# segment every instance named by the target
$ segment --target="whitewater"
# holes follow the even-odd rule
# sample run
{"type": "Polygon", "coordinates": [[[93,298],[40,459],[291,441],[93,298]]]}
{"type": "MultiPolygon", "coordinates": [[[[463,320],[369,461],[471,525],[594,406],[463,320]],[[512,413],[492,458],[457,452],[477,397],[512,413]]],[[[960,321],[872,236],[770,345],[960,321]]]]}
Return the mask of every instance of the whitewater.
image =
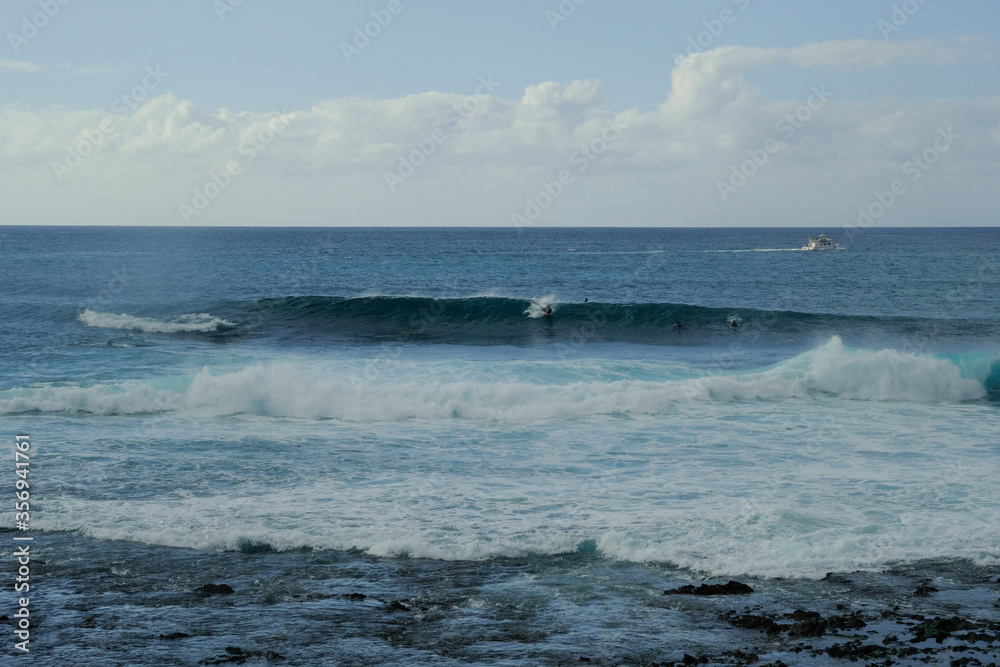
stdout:
{"type": "Polygon", "coordinates": [[[493,363],[471,370],[468,364],[427,364],[378,372],[377,382],[371,382],[372,368],[359,369],[356,364],[315,364],[306,370],[306,361],[256,365],[230,373],[204,368],[194,376],[164,377],[150,383],[121,383],[86,386],[62,385],[0,392],[0,415],[33,412],[77,412],[101,415],[120,415],[182,411],[205,416],[247,415],[361,421],[433,419],[538,420],[581,418],[593,415],[657,415],[676,410],[680,403],[714,401],[763,401],[830,396],[851,400],[897,401],[927,403],[970,401],[987,397],[985,386],[1000,382],[1000,357],[977,354],[950,360],[889,350],[873,351],[847,349],[837,336],[820,347],[784,362],[750,372],[716,375],[674,363],[657,367],[647,364],[642,373],[672,378],[660,381],[640,380],[580,381],[579,377],[627,374],[602,362],[575,365],[572,375],[559,378],[560,365],[549,362],[493,363]]]}

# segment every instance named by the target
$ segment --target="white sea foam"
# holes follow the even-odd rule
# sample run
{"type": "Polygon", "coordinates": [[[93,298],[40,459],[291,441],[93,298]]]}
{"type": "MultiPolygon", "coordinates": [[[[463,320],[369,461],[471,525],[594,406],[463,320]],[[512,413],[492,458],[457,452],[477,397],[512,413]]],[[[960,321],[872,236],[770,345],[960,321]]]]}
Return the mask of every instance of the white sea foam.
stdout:
{"type": "Polygon", "coordinates": [[[183,314],[168,320],[160,320],[155,318],[99,312],[88,309],[78,316],[79,320],[88,326],[154,333],[207,332],[218,331],[222,327],[230,328],[238,325],[207,313],[197,313],[183,314]]]}
{"type": "Polygon", "coordinates": [[[528,315],[531,319],[537,319],[546,315],[546,311],[551,307],[555,313],[556,307],[556,296],[551,294],[540,298],[532,299],[524,314],[528,315]]]}
{"type": "Polygon", "coordinates": [[[986,394],[981,379],[964,377],[960,368],[946,360],[889,350],[877,351],[849,350],[835,337],[819,348],[762,371],[731,375],[717,375],[663,382],[624,380],[607,382],[583,381],[561,384],[516,381],[496,382],[452,379],[451,373],[413,379],[388,378],[374,382],[343,368],[332,377],[318,377],[290,364],[254,365],[235,372],[215,374],[206,369],[191,378],[174,380],[172,386],[125,383],[0,391],[0,414],[68,411],[101,414],[129,414],[181,410],[215,416],[243,414],[311,419],[330,418],[354,421],[378,421],[412,419],[549,420],[612,414],[663,414],[676,409],[678,404],[696,401],[752,401],[834,396],[844,399],[928,403],[955,402],[981,398],[986,394]]]}
{"type": "MultiPolygon", "coordinates": [[[[735,469],[708,489],[705,478],[695,473],[680,481],[661,474],[612,478],[597,488],[567,479],[491,477],[488,465],[477,477],[450,476],[432,490],[383,489],[333,480],[286,489],[264,488],[243,489],[237,494],[215,494],[209,504],[204,497],[162,498],[127,503],[66,498],[50,502],[36,522],[41,530],[77,530],[94,538],[124,540],[213,551],[239,549],[250,543],[265,543],[277,551],[304,548],[345,550],[357,549],[376,556],[406,556],[447,560],[474,560],[568,553],[590,540],[604,557],[628,561],[668,563],[717,576],[822,577],[826,572],[884,568],[892,563],[935,558],[966,558],[980,564],[996,564],[1000,528],[990,517],[968,512],[959,495],[943,507],[928,501],[926,484],[899,500],[854,495],[848,502],[835,486],[816,487],[815,480],[785,480],[805,487],[798,495],[747,510],[737,500],[748,486],[735,469]],[[683,489],[695,499],[681,502],[672,499],[683,489]]],[[[864,471],[858,471],[851,486],[865,488],[864,471]]],[[[409,481],[414,489],[419,481],[414,475],[409,481]]]]}

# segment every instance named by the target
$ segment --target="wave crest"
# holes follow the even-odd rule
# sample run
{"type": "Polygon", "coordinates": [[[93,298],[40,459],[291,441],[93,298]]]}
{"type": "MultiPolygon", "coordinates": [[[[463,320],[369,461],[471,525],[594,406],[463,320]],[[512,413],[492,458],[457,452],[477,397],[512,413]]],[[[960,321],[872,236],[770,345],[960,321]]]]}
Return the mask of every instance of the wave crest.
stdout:
{"type": "Polygon", "coordinates": [[[851,400],[900,401],[923,403],[957,402],[984,398],[1000,363],[979,364],[974,378],[950,360],[889,350],[875,351],[847,349],[836,336],[821,347],[765,369],[733,375],[711,375],[671,381],[618,380],[609,382],[584,381],[562,384],[456,381],[446,368],[437,378],[408,381],[368,379],[358,370],[344,369],[317,378],[290,364],[254,365],[232,373],[217,375],[205,370],[190,378],[177,378],[152,385],[137,384],[51,387],[0,392],[0,414],[67,411],[100,414],[130,414],[169,411],[182,411],[215,416],[243,414],[311,419],[328,418],[355,421],[379,421],[421,419],[549,420],[615,414],[665,414],[684,402],[800,399],[828,396],[851,400]]]}
{"type": "Polygon", "coordinates": [[[98,312],[87,309],[78,316],[79,320],[89,326],[152,333],[213,332],[236,327],[237,324],[207,313],[192,313],[180,315],[170,320],[161,320],[149,317],[139,317],[126,314],[118,314],[98,312]]]}

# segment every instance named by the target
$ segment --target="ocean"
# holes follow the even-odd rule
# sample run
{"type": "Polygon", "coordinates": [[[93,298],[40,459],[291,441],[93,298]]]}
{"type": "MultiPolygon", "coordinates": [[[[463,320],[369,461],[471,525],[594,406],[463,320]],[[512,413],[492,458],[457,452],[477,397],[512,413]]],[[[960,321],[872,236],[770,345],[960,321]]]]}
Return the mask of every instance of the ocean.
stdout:
{"type": "Polygon", "coordinates": [[[0,426],[7,446],[2,623],[10,626],[3,652],[13,663],[27,608],[31,665],[285,664],[290,665],[663,665],[990,664],[1000,649],[1000,229],[368,229],[0,227],[0,426]],[[16,549],[30,544],[30,593],[15,593],[16,549]],[[19,478],[30,492],[30,522],[19,526],[12,506],[19,478]],[[823,230],[841,247],[814,253],[798,249],[823,230]],[[30,443],[30,472],[17,477],[16,442],[30,443]],[[734,579],[753,591],[710,588],[734,579]]]}

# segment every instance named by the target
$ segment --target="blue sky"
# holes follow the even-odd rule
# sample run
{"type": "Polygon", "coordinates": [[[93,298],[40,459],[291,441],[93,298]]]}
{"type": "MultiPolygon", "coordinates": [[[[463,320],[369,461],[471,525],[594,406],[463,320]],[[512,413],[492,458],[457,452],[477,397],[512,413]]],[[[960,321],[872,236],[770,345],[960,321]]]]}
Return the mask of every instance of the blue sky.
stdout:
{"type": "MultiPolygon", "coordinates": [[[[285,224],[290,215],[306,224],[510,224],[518,203],[568,163],[581,137],[602,121],[632,113],[633,126],[585,176],[592,181],[575,206],[554,206],[532,224],[620,224],[623,215],[635,224],[681,224],[661,217],[664,190],[687,225],[768,224],[767,206],[777,192],[816,190],[834,175],[821,167],[835,157],[837,174],[876,187],[905,167],[904,147],[922,150],[942,124],[961,122],[976,149],[927,176],[987,179],[996,175],[999,5],[985,0],[794,2],[787,0],[716,0],[709,2],[570,0],[383,0],[348,2],[178,0],[174,2],[9,0],[0,8],[0,140],[9,145],[0,162],[11,198],[36,200],[13,208],[0,223],[51,224],[59,220],[121,224],[285,224]],[[799,107],[815,85],[827,85],[835,100],[774,153],[766,178],[754,176],[753,196],[724,197],[726,173],[766,138],[782,115],[799,107]],[[184,218],[175,210],[275,111],[287,115],[290,128],[237,177],[242,188],[226,189],[226,203],[184,218]],[[453,106],[474,93],[482,76],[500,84],[470,118],[451,128],[446,141],[401,193],[386,184],[386,173],[453,106]],[[166,78],[139,97],[146,110],[114,121],[114,130],[80,169],[58,173],[69,148],[110,113],[111,102],[140,85],[148,67],[160,68],[166,78]],[[699,97],[685,113],[673,87],[680,70],[674,58],[702,38],[685,76],[702,78],[709,90],[729,93],[699,97]],[[395,1],[399,12],[348,62],[341,47],[395,1]],[[573,81],[594,83],[569,101],[550,90],[529,105],[526,90],[549,83],[566,91],[573,81]],[[252,203],[263,188],[296,193],[280,211],[252,203]],[[435,201],[456,197],[496,208],[471,218],[435,201]],[[59,9],[34,33],[22,26],[46,6],[59,9]],[[100,192],[122,204],[113,211],[94,209],[100,192]],[[164,212],[143,211],[143,201],[156,201],[164,212]],[[692,133],[704,139],[701,146],[677,138],[692,133]],[[885,133],[883,144],[872,140],[878,126],[885,133]],[[609,202],[616,190],[626,202],[609,202]]],[[[935,224],[953,204],[943,204],[921,217],[888,216],[878,224],[935,224]]],[[[967,205],[970,220],[989,225],[987,200],[967,205]]],[[[809,202],[793,197],[787,201],[796,214],[778,218],[777,224],[793,224],[809,202]]],[[[834,188],[828,192],[830,206],[850,191],[834,188]]],[[[976,188],[965,178],[961,193],[967,200],[976,188]]],[[[869,188],[857,188],[860,206],[869,188]]]]}

